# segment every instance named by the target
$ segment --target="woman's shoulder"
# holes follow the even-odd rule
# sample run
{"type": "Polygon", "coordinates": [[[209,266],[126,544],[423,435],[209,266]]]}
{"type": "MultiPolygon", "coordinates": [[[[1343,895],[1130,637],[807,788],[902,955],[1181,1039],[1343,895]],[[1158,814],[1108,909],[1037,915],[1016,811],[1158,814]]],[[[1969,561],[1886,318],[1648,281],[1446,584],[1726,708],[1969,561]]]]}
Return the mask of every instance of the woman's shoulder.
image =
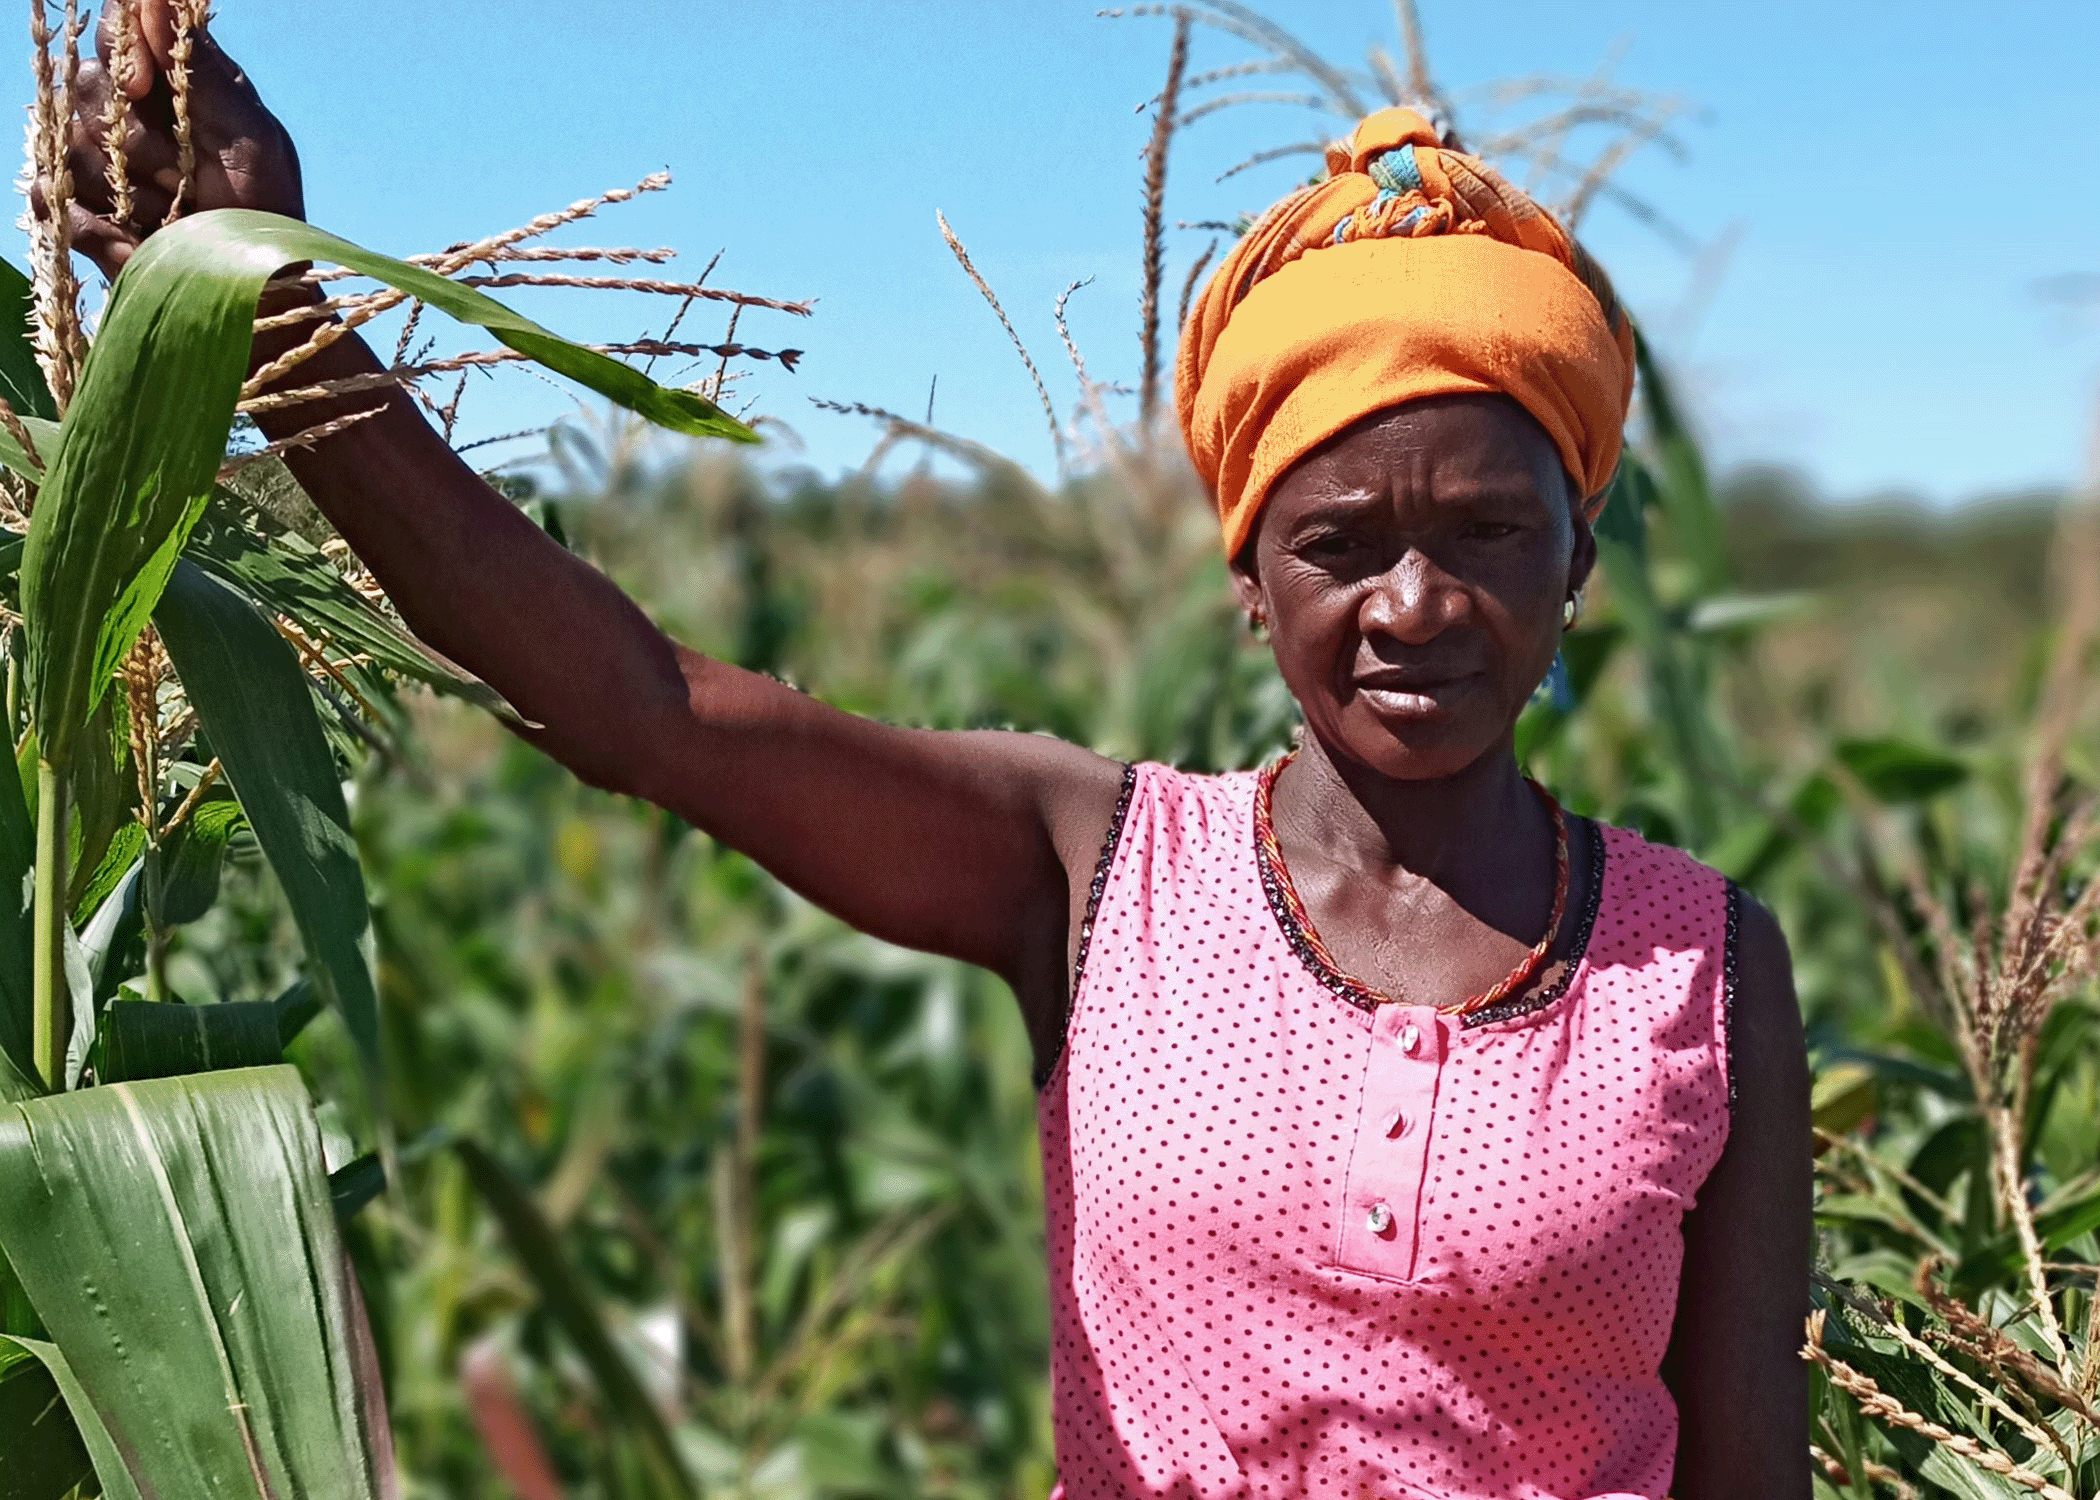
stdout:
{"type": "Polygon", "coordinates": [[[1685,851],[1634,829],[1591,819],[1597,844],[1598,902],[1593,954],[1620,965],[1643,968],[1662,954],[1705,955],[1705,961],[1725,966],[1739,950],[1747,907],[1769,920],[1726,874],[1685,851]]]}
{"type": "Polygon", "coordinates": [[[1673,892],[1690,899],[1719,900],[1738,890],[1726,874],[1671,843],[1651,838],[1641,830],[1591,817],[1590,824],[1603,845],[1607,863],[1624,889],[1642,893],[1653,899],[1667,899],[1673,892]]]}
{"type": "Polygon", "coordinates": [[[1139,760],[1124,767],[1121,791],[1101,851],[1102,874],[1120,847],[1141,848],[1147,863],[1202,860],[1246,840],[1258,777],[1254,770],[1218,773],[1185,770],[1158,760],[1139,760]]]}

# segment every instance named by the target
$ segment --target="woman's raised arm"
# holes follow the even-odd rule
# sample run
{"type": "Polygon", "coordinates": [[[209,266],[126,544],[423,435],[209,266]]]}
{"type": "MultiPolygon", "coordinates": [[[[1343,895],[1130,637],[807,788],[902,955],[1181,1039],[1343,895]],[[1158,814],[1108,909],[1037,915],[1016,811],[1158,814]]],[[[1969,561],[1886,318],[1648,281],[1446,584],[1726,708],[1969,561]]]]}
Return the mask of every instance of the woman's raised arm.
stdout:
{"type": "MultiPolygon", "coordinates": [[[[593,785],[655,801],[751,857],[811,899],[876,937],[973,961],[1005,976],[1031,996],[1057,977],[1053,1004],[1061,1008],[1068,888],[1067,872],[1090,868],[1119,792],[1121,767],[1089,752],[1041,737],[1006,732],[950,733],[896,728],[840,712],[770,678],[713,660],[670,641],[605,575],[558,545],[460,461],[403,394],[394,392],[379,415],[286,458],[304,488],[379,580],[416,634],[499,690],[533,726],[524,735],[593,785]]],[[[344,338],[293,377],[306,382],[378,368],[363,344],[344,338]]],[[[327,417],[307,406],[287,427],[327,417]]]]}
{"type": "MultiPolygon", "coordinates": [[[[1030,735],[901,730],[833,710],[773,680],[709,659],[670,640],[606,576],[556,544],[462,462],[399,390],[264,418],[273,438],[373,405],[378,414],[286,458],[303,487],[383,585],[411,628],[433,647],[485,680],[532,722],[524,735],[593,785],[653,800],[750,856],[815,902],[876,937],[974,962],[1005,976],[1021,994],[1039,1043],[1052,1042],[1063,1001],[1071,913],[1113,811],[1121,768],[1087,751],[1030,735]]],[[[176,183],[168,83],[171,0],[141,0],[129,62],[84,68],[74,148],[76,242],[113,275],[136,244],[138,231],[109,217],[100,124],[111,71],[134,102],[128,147],[140,224],[158,224],[176,183]]],[[[207,38],[198,39],[189,100],[198,157],[194,208],[244,206],[302,215],[300,172],[291,141],[236,65],[207,38]]],[[[382,368],[358,338],[346,337],[299,367],[300,385],[382,368]]],[[[258,342],[259,361],[305,330],[258,342]]],[[[105,13],[103,57],[119,49],[105,13]]]]}

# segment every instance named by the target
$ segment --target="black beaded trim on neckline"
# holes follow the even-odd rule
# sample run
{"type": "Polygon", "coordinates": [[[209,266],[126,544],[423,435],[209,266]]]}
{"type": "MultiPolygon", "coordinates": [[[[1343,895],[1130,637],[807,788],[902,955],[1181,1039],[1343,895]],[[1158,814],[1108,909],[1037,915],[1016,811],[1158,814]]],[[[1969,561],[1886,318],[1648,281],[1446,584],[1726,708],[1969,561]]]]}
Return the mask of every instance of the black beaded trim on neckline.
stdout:
{"type": "Polygon", "coordinates": [[[1728,881],[1726,890],[1722,981],[1723,1039],[1725,1058],[1726,1102],[1730,1119],[1734,1117],[1738,1096],[1738,1073],[1734,1036],[1735,1001],[1738,981],[1739,936],[1743,891],[1734,881],[1728,881]]]}
{"type": "Polygon", "coordinates": [[[1118,798],[1091,879],[1074,962],[1054,1050],[1042,1063],[1034,1080],[1039,1090],[1047,1083],[1061,1055],[1085,965],[1094,926],[1132,800],[1137,777],[1137,764],[1129,763],[1124,766],[1118,798]]]}
{"type": "Polygon", "coordinates": [[[1376,1010],[1374,991],[1329,966],[1306,938],[1282,891],[1281,884],[1260,839],[1256,838],[1252,843],[1261,885],[1269,906],[1287,943],[1304,968],[1322,985],[1351,1006],[1367,1013],[1376,1010]]]}
{"type": "MultiPolygon", "coordinates": [[[[1582,819],[1591,844],[1588,887],[1574,943],[1557,977],[1548,985],[1532,994],[1521,995],[1460,1019],[1464,1030],[1533,1013],[1556,1001],[1565,992],[1586,955],[1601,899],[1606,867],[1605,841],[1601,827],[1589,819],[1582,819]]],[[[1327,964],[1308,941],[1282,890],[1281,882],[1258,838],[1253,841],[1258,876],[1268,903],[1288,946],[1315,980],[1351,1006],[1369,1014],[1381,1003],[1393,1003],[1365,985],[1327,964]]]]}

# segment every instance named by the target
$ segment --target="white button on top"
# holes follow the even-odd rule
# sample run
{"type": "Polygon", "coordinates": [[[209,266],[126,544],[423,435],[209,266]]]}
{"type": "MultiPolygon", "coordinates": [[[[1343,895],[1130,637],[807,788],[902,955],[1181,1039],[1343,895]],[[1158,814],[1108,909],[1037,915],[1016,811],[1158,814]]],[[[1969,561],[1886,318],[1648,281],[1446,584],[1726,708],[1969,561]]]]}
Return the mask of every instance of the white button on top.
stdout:
{"type": "Polygon", "coordinates": [[[1372,1205],[1367,1218],[1367,1226],[1373,1234],[1383,1234],[1393,1226],[1393,1214],[1388,1204],[1382,1200],[1372,1205]]]}
{"type": "Polygon", "coordinates": [[[1401,1050],[1411,1057],[1418,1051],[1421,1039],[1421,1034],[1417,1026],[1411,1023],[1404,1026],[1400,1033],[1399,1039],[1401,1050]]]}

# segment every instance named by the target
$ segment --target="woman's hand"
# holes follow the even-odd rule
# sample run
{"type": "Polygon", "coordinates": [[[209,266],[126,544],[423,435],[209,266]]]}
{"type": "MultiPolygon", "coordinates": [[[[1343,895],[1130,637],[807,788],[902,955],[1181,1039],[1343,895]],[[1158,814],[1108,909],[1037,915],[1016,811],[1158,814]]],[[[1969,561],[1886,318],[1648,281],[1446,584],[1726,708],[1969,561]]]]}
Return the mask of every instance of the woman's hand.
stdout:
{"type": "Polygon", "coordinates": [[[68,147],[74,197],[69,216],[74,244],[112,279],[143,240],[167,220],[176,193],[183,190],[182,213],[238,206],[304,218],[304,199],[298,154],[286,127],[266,108],[246,74],[201,28],[191,35],[186,103],[195,160],[186,192],[182,187],[173,78],[177,68],[180,0],[107,0],[97,30],[97,57],[81,62],[68,147]],[[107,151],[115,96],[123,112],[125,175],[130,187],[129,212],[120,214],[107,151]]]}

